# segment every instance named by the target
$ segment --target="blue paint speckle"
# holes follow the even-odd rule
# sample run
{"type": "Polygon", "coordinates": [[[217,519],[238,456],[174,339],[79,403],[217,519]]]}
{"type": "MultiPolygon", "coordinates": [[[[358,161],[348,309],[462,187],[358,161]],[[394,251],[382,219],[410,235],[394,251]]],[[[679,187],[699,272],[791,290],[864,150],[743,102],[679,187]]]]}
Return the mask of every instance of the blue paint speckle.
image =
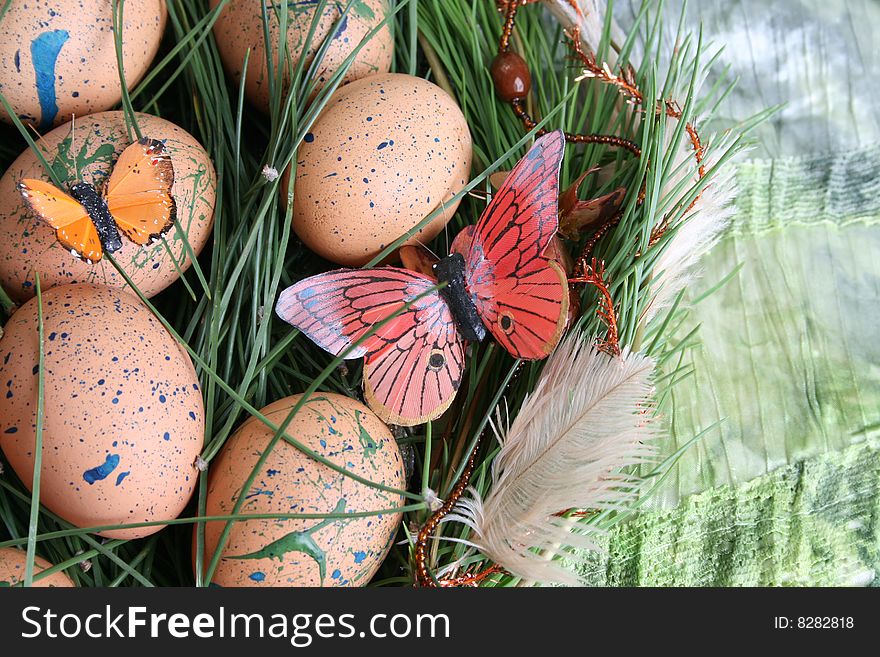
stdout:
{"type": "Polygon", "coordinates": [[[45,130],[51,127],[59,111],[57,106],[55,85],[56,79],[56,61],[63,46],[69,38],[69,33],[63,29],[41,33],[31,44],[31,55],[36,77],[36,86],[41,112],[40,129],[45,130]]]}
{"type": "Polygon", "coordinates": [[[166,401],[166,397],[164,394],[160,394],[159,397],[160,404],[161,403],[165,403],[166,401]]]}
{"type": "Polygon", "coordinates": [[[117,477],[115,486],[119,486],[122,482],[130,473],[129,471],[128,471],[120,473],[117,477]]]}
{"type": "Polygon", "coordinates": [[[6,429],[4,433],[7,434],[13,434],[17,433],[18,429],[18,428],[14,426],[6,429]]]}
{"type": "MultiPolygon", "coordinates": [[[[341,18],[340,23],[336,32],[333,38],[336,39],[340,37],[346,30],[348,25],[348,14],[344,13],[341,18]]],[[[346,42],[349,40],[347,38],[343,40],[346,42]]]]}
{"type": "Polygon", "coordinates": [[[332,579],[340,579],[341,577],[341,572],[339,569],[335,569],[331,575],[332,579]]]}
{"type": "Polygon", "coordinates": [[[168,432],[164,432],[163,437],[164,440],[166,441],[170,441],[170,433],[168,432]]]}
{"type": "Polygon", "coordinates": [[[304,141],[307,143],[311,143],[314,141],[314,137],[313,133],[309,132],[304,137],[304,141]]]}
{"type": "Polygon", "coordinates": [[[265,572],[257,571],[250,574],[249,577],[252,580],[256,582],[263,582],[265,579],[265,572]]]}
{"type": "Polygon", "coordinates": [[[245,499],[251,499],[256,497],[262,495],[269,497],[274,497],[274,491],[262,489],[254,489],[249,495],[245,496],[245,499]]]}
{"type": "Polygon", "coordinates": [[[355,563],[358,564],[362,563],[365,559],[366,557],[366,552],[364,551],[355,551],[354,554],[355,563]]]}
{"type": "Polygon", "coordinates": [[[94,468],[87,470],[83,473],[83,479],[90,485],[94,484],[96,481],[103,480],[113,472],[119,464],[121,457],[117,454],[108,454],[104,463],[94,468]]]}

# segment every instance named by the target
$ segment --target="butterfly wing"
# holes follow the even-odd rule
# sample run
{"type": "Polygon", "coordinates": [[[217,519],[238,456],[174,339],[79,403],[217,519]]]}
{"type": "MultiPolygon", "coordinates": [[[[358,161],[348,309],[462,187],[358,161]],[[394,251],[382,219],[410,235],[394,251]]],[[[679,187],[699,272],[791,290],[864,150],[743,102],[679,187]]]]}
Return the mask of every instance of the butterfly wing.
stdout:
{"type": "Polygon", "coordinates": [[[464,367],[464,355],[465,345],[459,334],[448,305],[437,293],[423,303],[419,302],[394,341],[389,341],[386,348],[366,356],[364,363],[364,394],[368,404],[384,422],[405,426],[421,424],[441,416],[452,402],[460,384],[464,367]]]}
{"type": "Polygon", "coordinates": [[[385,267],[365,270],[337,270],[305,279],[283,291],[276,306],[276,313],[330,353],[348,358],[365,357],[364,377],[365,397],[370,406],[383,421],[404,425],[418,424],[441,415],[450,404],[459,386],[464,365],[464,344],[456,329],[450,310],[436,289],[436,282],[426,276],[400,268],[385,267]]]}
{"type": "Polygon", "coordinates": [[[75,256],[92,263],[100,261],[103,256],[103,248],[96,228],[84,207],[77,201],[50,183],[34,179],[24,179],[19,183],[18,188],[27,205],[35,215],[55,229],[57,238],[61,244],[75,256]]]}
{"type": "Polygon", "coordinates": [[[514,356],[526,359],[536,359],[546,357],[562,337],[568,310],[567,276],[559,265],[544,256],[558,228],[559,173],[565,141],[561,131],[555,131],[538,139],[523,159],[518,162],[494,196],[474,229],[471,243],[466,255],[466,286],[486,327],[500,344],[514,356]]]}
{"type": "Polygon", "coordinates": [[[164,142],[148,138],[143,138],[125,149],[117,160],[104,192],[108,207],[120,231],[131,241],[139,245],[146,245],[158,240],[173,226],[176,215],[176,205],[171,192],[174,181],[174,171],[172,161],[164,142]]]}

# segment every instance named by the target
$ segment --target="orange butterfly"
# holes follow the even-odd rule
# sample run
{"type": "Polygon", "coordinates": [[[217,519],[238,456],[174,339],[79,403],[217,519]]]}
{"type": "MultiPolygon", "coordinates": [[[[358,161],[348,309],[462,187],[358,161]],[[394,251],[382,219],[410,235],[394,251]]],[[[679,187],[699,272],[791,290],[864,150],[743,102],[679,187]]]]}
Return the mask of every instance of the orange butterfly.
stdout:
{"type": "Polygon", "coordinates": [[[171,158],[163,141],[144,138],[124,149],[100,195],[92,184],[78,182],[70,185],[70,195],[66,194],[50,183],[34,179],[24,179],[19,183],[18,188],[27,204],[36,215],[55,229],[58,241],[75,256],[91,263],[101,261],[104,251],[112,253],[122,248],[120,232],[134,243],[143,246],[157,241],[173,226],[176,215],[176,205],[171,193],[174,180],[174,172],[171,158]]]}

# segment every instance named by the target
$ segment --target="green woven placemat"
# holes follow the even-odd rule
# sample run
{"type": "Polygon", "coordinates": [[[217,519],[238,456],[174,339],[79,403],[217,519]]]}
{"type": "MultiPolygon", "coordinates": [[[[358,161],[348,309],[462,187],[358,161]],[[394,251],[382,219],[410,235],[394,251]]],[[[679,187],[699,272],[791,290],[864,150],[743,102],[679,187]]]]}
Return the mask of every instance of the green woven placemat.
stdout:
{"type": "Polygon", "coordinates": [[[595,554],[581,573],[591,585],[638,586],[671,586],[880,585],[880,445],[872,441],[789,465],[738,487],[723,486],[688,498],[672,511],[644,512],[630,522],[618,526],[605,537],[605,553],[595,554]]]}

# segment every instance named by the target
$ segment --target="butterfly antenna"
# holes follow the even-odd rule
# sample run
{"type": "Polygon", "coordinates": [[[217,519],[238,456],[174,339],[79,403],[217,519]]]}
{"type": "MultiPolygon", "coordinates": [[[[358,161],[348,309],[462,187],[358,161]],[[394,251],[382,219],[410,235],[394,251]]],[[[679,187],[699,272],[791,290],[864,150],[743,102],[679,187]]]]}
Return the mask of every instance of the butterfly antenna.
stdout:
{"type": "Polygon", "coordinates": [[[45,141],[43,137],[35,126],[31,123],[27,123],[27,126],[32,130],[41,146],[48,152],[49,148],[45,141]]]}
{"type": "MultiPolygon", "coordinates": [[[[426,250],[433,256],[439,260],[441,259],[428,245],[420,240],[416,239],[415,241],[426,250]]],[[[447,230],[447,242],[448,240],[448,228],[445,227],[445,230],[447,230]]]]}

